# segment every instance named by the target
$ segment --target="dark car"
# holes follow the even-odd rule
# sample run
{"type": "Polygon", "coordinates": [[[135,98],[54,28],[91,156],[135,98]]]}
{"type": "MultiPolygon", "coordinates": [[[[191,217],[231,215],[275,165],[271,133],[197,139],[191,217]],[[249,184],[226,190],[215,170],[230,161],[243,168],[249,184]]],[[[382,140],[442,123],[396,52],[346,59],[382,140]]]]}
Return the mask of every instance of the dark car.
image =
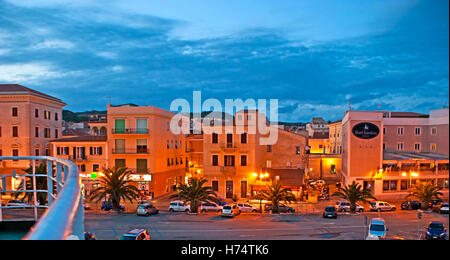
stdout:
{"type": "Polygon", "coordinates": [[[425,235],[426,240],[444,240],[447,238],[446,231],[447,231],[443,223],[441,222],[431,222],[426,230],[426,237],[425,235]]]}
{"type": "MultiPolygon", "coordinates": [[[[107,201],[103,201],[101,206],[101,210],[108,211],[112,210],[113,208],[113,207],[112,203],[108,203],[107,201]]],[[[126,209],[121,205],[119,205],[119,209],[120,211],[124,211],[126,209]]]]}
{"type": "Polygon", "coordinates": [[[325,207],[323,214],[323,218],[332,218],[336,219],[337,217],[337,212],[335,207],[333,206],[329,206],[325,207]]]}
{"type": "Polygon", "coordinates": [[[432,209],[436,206],[443,202],[441,199],[434,199],[430,201],[428,206],[429,206],[430,209],[432,209]]]}
{"type": "MultiPolygon", "coordinates": [[[[283,204],[279,204],[278,209],[279,213],[291,213],[295,212],[294,208],[287,206],[283,204]]],[[[266,204],[264,209],[266,213],[267,212],[271,212],[273,210],[272,208],[272,204],[268,203],[270,204],[266,204]]]]}
{"type": "Polygon", "coordinates": [[[96,240],[96,239],[95,235],[90,232],[85,232],[84,234],[85,240],[96,240]]]}
{"type": "Polygon", "coordinates": [[[421,203],[418,201],[406,201],[401,204],[401,209],[404,210],[416,210],[421,209],[421,203]]]}

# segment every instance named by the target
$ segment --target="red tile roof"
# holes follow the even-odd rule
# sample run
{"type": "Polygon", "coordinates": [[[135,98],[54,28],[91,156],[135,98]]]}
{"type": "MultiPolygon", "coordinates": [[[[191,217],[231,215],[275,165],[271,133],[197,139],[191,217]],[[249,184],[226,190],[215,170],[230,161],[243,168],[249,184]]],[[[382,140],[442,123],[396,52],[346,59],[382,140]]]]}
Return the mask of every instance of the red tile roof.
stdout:
{"type": "Polygon", "coordinates": [[[49,95],[43,93],[23,86],[18,84],[0,84],[0,94],[3,93],[7,93],[20,95],[27,94],[45,98],[48,99],[62,103],[63,103],[62,100],[49,95]]]}
{"type": "Polygon", "coordinates": [[[314,132],[312,137],[310,138],[313,139],[328,139],[329,137],[329,132],[323,132],[325,133],[319,132],[314,132]]]}

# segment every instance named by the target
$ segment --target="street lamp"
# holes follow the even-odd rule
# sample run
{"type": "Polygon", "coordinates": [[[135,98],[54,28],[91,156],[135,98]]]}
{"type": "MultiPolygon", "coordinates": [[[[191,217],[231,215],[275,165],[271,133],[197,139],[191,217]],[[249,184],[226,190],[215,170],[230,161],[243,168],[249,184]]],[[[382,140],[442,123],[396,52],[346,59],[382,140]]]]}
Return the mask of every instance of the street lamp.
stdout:
{"type": "MultiPolygon", "coordinates": [[[[409,181],[410,179],[409,183],[409,187],[411,187],[412,183],[412,177],[416,177],[415,178],[419,177],[419,174],[414,172],[410,173],[409,176],[409,181]]],[[[403,172],[402,175],[403,177],[407,177],[408,175],[406,172],[403,172]]]]}

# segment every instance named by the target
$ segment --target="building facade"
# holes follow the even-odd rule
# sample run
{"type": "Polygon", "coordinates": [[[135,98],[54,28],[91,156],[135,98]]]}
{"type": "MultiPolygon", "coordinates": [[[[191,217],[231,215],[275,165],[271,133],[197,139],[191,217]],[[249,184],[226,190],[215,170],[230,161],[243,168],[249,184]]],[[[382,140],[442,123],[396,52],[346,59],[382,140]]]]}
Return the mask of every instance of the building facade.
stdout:
{"type": "MultiPolygon", "coordinates": [[[[59,99],[20,85],[4,84],[0,86],[0,156],[29,156],[33,155],[40,156],[50,155],[51,148],[48,142],[55,138],[60,138],[62,134],[62,109],[66,104],[59,99]]],[[[10,173],[11,169],[23,169],[29,167],[29,161],[5,161],[0,163],[0,173],[10,173]]],[[[12,184],[13,180],[7,182],[12,184]]]]}
{"type": "Polygon", "coordinates": [[[379,111],[347,111],[342,122],[342,131],[343,135],[342,144],[343,148],[342,163],[342,178],[344,183],[348,184],[354,181],[358,182],[366,188],[370,188],[375,196],[380,199],[404,199],[410,186],[419,181],[429,181],[439,185],[448,193],[449,166],[448,153],[448,138],[449,116],[448,109],[432,111],[429,116],[413,113],[399,113],[379,111]]]}

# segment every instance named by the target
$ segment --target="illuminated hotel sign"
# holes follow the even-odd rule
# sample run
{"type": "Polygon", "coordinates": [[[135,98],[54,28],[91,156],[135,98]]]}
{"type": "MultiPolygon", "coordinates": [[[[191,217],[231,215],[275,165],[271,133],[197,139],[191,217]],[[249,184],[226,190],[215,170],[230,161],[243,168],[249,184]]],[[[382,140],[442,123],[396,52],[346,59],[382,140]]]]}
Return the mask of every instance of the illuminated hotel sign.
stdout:
{"type": "Polygon", "coordinates": [[[370,139],[374,138],[378,136],[380,132],[379,127],[374,124],[366,122],[367,123],[361,123],[354,126],[352,131],[355,136],[361,139],[370,139]]]}

